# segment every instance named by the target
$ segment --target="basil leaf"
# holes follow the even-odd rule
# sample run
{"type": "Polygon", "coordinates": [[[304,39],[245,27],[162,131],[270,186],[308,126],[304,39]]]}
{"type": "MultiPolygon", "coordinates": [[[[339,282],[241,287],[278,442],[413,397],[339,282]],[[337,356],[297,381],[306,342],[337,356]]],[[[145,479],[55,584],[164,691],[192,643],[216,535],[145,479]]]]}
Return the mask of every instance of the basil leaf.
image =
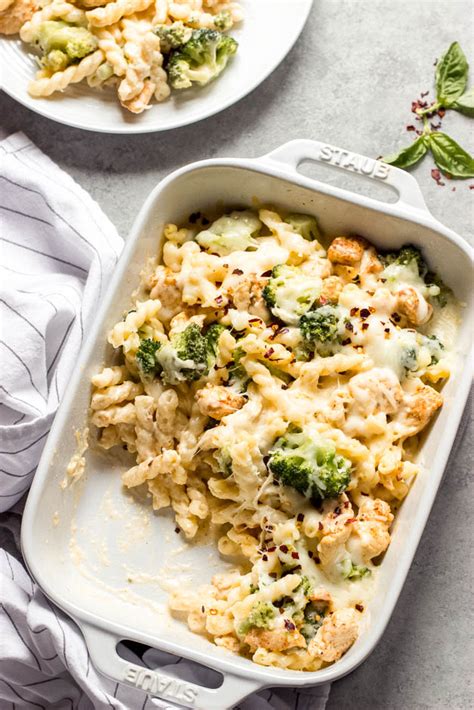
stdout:
{"type": "Polygon", "coordinates": [[[401,150],[397,153],[382,158],[382,161],[388,164],[404,169],[406,169],[412,166],[416,163],[424,156],[428,149],[425,141],[424,136],[420,136],[409,146],[401,150]]]}
{"type": "Polygon", "coordinates": [[[474,117],[474,87],[472,87],[455,101],[450,107],[468,116],[474,117]]]}
{"type": "Polygon", "coordinates": [[[441,132],[434,132],[429,135],[430,141],[430,146],[436,165],[446,174],[458,178],[470,178],[474,177],[474,158],[471,156],[449,136],[441,132]]]}
{"type": "Polygon", "coordinates": [[[466,87],[468,71],[469,66],[465,56],[458,42],[454,42],[443,56],[438,62],[436,69],[436,81],[437,99],[439,103],[446,107],[451,106],[452,103],[462,95],[466,87]]]}

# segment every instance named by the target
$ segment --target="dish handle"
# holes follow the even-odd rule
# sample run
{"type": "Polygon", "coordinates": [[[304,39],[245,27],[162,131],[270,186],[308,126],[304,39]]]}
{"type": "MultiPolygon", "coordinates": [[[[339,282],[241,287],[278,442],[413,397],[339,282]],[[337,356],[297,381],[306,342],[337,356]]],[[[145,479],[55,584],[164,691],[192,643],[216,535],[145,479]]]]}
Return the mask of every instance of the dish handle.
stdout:
{"type": "MultiPolygon", "coordinates": [[[[153,703],[153,697],[196,710],[228,710],[251,693],[263,688],[265,683],[236,674],[223,673],[223,682],[220,687],[213,689],[174,677],[159,669],[155,670],[127,661],[117,654],[117,645],[123,639],[106,630],[81,622],[81,627],[93,665],[102,674],[116,681],[148,693],[153,703]]],[[[174,705],[170,705],[168,710],[173,710],[174,705]]]]}
{"type": "Polygon", "coordinates": [[[297,172],[300,163],[308,160],[322,163],[363,176],[393,187],[399,196],[398,204],[402,203],[406,207],[428,212],[421,190],[415,178],[405,171],[382,162],[329,144],[307,139],[296,139],[284,144],[278,148],[263,156],[259,160],[281,163],[297,172]]]}

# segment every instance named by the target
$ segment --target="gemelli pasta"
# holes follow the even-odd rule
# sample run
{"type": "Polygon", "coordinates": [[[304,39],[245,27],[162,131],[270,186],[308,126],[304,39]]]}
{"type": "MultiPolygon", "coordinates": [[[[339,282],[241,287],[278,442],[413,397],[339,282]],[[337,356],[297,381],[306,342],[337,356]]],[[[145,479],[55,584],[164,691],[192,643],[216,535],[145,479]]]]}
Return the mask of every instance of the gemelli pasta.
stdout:
{"type": "Polygon", "coordinates": [[[390,542],[391,523],[416,474],[425,475],[414,460],[418,437],[443,403],[440,387],[450,373],[458,305],[450,290],[429,270],[420,251],[409,244],[392,253],[381,253],[365,239],[355,235],[323,239],[314,217],[263,208],[229,212],[212,221],[198,212],[183,226],[165,225],[162,256],[148,261],[129,311],[107,336],[117,356],[92,378],[91,420],[101,447],[125,446],[137,461],[121,478],[126,489],[145,488],[155,510],[172,507],[178,527],[191,544],[203,529],[215,534],[218,551],[234,565],[200,590],[184,589],[171,595],[169,608],[195,632],[259,664],[312,672],[339,659],[356,640],[377,573],[377,564],[390,542]]]}
{"type": "Polygon", "coordinates": [[[0,7],[0,34],[19,34],[22,41],[39,51],[38,62],[40,66],[35,79],[30,82],[29,93],[35,98],[47,97],[56,92],[66,90],[69,85],[86,80],[90,88],[114,87],[122,107],[133,113],[140,114],[154,102],[162,102],[168,98],[172,89],[179,90],[206,85],[222,73],[238,48],[237,41],[227,33],[244,18],[239,3],[224,0],[76,0],[69,2],[63,0],[6,0],[0,7]]]}

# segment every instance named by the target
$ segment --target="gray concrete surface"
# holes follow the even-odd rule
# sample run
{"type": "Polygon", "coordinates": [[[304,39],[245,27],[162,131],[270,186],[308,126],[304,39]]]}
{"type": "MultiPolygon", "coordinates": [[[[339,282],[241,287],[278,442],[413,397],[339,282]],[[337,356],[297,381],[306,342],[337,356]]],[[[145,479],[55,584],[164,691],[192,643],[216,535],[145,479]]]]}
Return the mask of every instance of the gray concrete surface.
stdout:
{"type": "MultiPolygon", "coordinates": [[[[127,137],[92,134],[60,126],[34,114],[0,93],[0,137],[21,129],[92,194],[125,237],[137,211],[150,189],[171,170],[197,159],[216,156],[257,156],[293,137],[316,138],[375,157],[411,141],[404,127],[414,121],[409,102],[422,91],[433,90],[434,62],[453,40],[458,40],[474,64],[473,3],[469,0],[316,0],[310,20],[300,40],[287,59],[264,84],[237,105],[199,125],[161,134],[127,137]]],[[[447,472],[406,585],[386,633],[373,655],[358,670],[333,685],[327,710],[433,710],[474,708],[471,665],[474,652],[471,590],[473,585],[471,544],[473,484],[472,426],[468,425],[447,472]]],[[[439,188],[429,175],[433,165],[429,156],[414,170],[432,214],[466,238],[473,241],[472,180],[454,182],[439,188]]],[[[472,121],[453,113],[446,116],[443,128],[473,153],[472,121]]],[[[323,175],[332,182],[372,192],[375,188],[329,172],[323,175]]]]}

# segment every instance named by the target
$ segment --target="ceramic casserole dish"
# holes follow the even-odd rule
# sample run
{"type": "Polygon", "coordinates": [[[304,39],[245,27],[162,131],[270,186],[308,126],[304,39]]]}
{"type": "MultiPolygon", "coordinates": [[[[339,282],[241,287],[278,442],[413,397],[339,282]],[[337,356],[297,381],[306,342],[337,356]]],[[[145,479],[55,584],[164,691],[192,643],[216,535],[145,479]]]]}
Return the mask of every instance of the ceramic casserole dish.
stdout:
{"type": "Polygon", "coordinates": [[[151,695],[203,710],[224,710],[256,689],[273,686],[311,686],[335,680],[356,668],[371,652],[382,635],[399,596],[439,486],[470,388],[469,352],[472,315],[464,306],[454,372],[442,391],[446,402],[426,435],[418,457],[427,469],[416,479],[395,520],[393,538],[378,572],[376,592],[368,607],[359,639],[335,665],[311,673],[261,667],[194,634],[166,612],[166,579],[177,579],[194,587],[209,580],[215,570],[225,566],[212,545],[183,546],[171,514],[153,514],[151,507],[123,494],[120,483],[121,461],[91,447],[86,454],[86,472],[78,482],[61,488],[67,465],[76,447],[74,432],[86,426],[90,394],[90,376],[102,366],[106,353],[106,334],[127,308],[145,259],[155,254],[164,223],[181,223],[192,211],[255,205],[255,201],[317,216],[322,231],[331,236],[350,233],[361,234],[382,249],[395,249],[409,242],[422,248],[430,265],[454,291],[461,303],[470,303],[473,286],[470,249],[461,238],[430,216],[415,179],[397,168],[318,142],[297,139],[258,159],[217,159],[195,163],[174,172],[154,189],[139,214],[104,302],[100,306],[94,327],[81,354],[48,439],[26,504],[22,532],[23,553],[31,574],[51,600],[72,617],[82,630],[94,665],[107,676],[147,691],[151,695]],[[117,644],[124,638],[196,661],[221,673],[223,680],[219,688],[210,688],[172,677],[167,671],[150,670],[125,660],[117,652],[117,644]],[[395,202],[386,203],[302,176],[299,167],[304,161],[325,162],[387,185],[397,197],[395,202]]]}

